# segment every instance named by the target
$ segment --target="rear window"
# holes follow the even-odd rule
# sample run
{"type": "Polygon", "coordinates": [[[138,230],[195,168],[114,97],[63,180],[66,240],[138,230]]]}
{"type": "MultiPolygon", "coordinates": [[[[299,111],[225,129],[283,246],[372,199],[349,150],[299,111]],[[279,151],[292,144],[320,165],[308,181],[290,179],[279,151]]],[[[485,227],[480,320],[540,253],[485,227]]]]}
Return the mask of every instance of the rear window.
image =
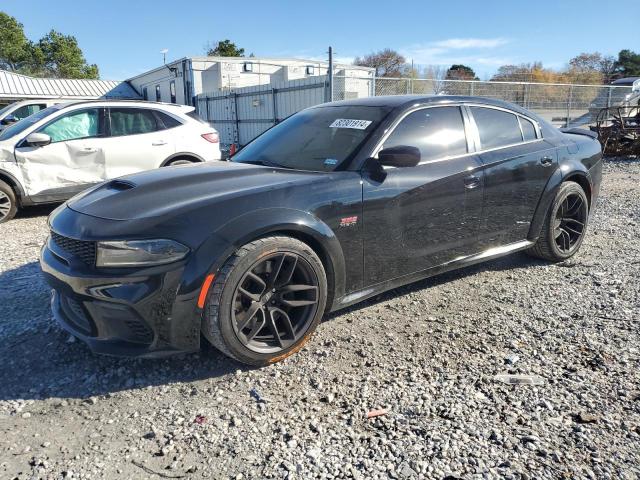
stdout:
{"type": "Polygon", "coordinates": [[[519,117],[520,123],[522,130],[524,141],[531,141],[536,139],[537,137],[535,128],[532,122],[522,117],[519,117]]]}
{"type": "Polygon", "coordinates": [[[204,120],[193,110],[185,114],[189,117],[199,122],[206,124],[208,124],[208,122],[204,120]]]}
{"type": "Polygon", "coordinates": [[[169,115],[164,112],[158,111],[156,109],[155,113],[158,118],[159,122],[163,125],[165,129],[173,128],[181,125],[182,123],[173,117],[169,115]]]}
{"type": "Polygon", "coordinates": [[[522,136],[518,121],[518,117],[514,114],[495,109],[479,107],[470,107],[479,132],[481,147],[484,150],[516,144],[522,142],[522,136]]]}

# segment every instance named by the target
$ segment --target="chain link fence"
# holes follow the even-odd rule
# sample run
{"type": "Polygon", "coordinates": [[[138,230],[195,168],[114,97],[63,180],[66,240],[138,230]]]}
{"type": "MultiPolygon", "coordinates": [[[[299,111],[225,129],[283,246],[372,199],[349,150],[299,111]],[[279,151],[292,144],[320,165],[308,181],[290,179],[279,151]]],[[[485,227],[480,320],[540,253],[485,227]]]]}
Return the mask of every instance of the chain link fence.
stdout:
{"type": "Polygon", "coordinates": [[[529,82],[502,82],[426,79],[402,78],[348,79],[348,82],[341,82],[339,77],[334,83],[334,100],[353,98],[355,89],[340,89],[355,84],[368,84],[372,96],[407,94],[428,95],[460,95],[484,97],[507,101],[533,111],[557,126],[577,126],[595,123],[597,114],[601,109],[622,104],[631,92],[631,87],[620,86],[533,83],[529,82]]]}
{"type": "Polygon", "coordinates": [[[631,87],[591,85],[450,80],[406,78],[382,78],[347,76],[334,76],[332,95],[329,88],[330,83],[327,76],[319,76],[298,80],[241,88],[197,96],[196,106],[198,114],[213,125],[219,131],[223,145],[244,145],[261,133],[293,113],[317,104],[332,100],[346,100],[371,96],[412,94],[421,95],[456,95],[475,96],[502,100],[516,104],[534,112],[557,126],[586,126],[594,123],[601,109],[624,104],[630,96],[640,97],[639,93],[632,93],[631,87]]]}

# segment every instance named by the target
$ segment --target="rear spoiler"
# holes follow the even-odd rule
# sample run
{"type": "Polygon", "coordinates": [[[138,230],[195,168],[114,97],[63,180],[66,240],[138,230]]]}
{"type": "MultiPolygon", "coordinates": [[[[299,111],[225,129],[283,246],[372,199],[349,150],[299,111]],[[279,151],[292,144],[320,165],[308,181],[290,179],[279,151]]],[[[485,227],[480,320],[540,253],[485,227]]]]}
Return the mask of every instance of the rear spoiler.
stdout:
{"type": "Polygon", "coordinates": [[[573,134],[587,136],[593,139],[597,139],[598,138],[598,134],[597,133],[586,129],[575,127],[572,128],[562,128],[559,130],[563,133],[569,134],[573,134]]]}

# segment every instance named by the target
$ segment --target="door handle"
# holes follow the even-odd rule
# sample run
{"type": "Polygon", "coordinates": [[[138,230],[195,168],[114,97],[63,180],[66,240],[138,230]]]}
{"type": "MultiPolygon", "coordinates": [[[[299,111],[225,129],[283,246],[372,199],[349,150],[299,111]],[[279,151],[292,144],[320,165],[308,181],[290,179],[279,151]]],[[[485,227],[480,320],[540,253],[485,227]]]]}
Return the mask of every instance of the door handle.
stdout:
{"type": "Polygon", "coordinates": [[[167,144],[167,142],[165,141],[154,141],[156,142],[152,142],[152,146],[162,146],[167,144]]]}
{"type": "Polygon", "coordinates": [[[80,154],[89,154],[98,152],[98,149],[96,148],[86,147],[79,151],[80,154]]]}
{"type": "Polygon", "coordinates": [[[544,166],[548,166],[552,164],[553,162],[553,158],[548,156],[547,156],[540,158],[540,163],[544,166]]]}
{"type": "Polygon", "coordinates": [[[465,188],[469,189],[473,189],[479,186],[480,184],[480,178],[476,176],[472,175],[465,178],[464,181],[465,188]]]}

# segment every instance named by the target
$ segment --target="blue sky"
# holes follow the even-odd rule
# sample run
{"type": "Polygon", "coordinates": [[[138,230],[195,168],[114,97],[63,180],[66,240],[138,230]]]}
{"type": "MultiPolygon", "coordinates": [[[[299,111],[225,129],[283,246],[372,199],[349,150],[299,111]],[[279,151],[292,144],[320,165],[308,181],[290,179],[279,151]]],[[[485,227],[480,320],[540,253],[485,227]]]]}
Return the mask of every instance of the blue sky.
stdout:
{"type": "Polygon", "coordinates": [[[257,56],[273,57],[324,58],[328,45],[332,45],[338,59],[345,61],[386,47],[394,48],[419,64],[441,64],[464,63],[473,67],[482,79],[487,78],[502,64],[541,61],[547,67],[562,68],[571,57],[583,52],[597,51],[614,55],[625,47],[640,52],[640,36],[637,32],[638,13],[628,4],[615,7],[615,13],[605,12],[604,1],[586,0],[577,1],[539,0],[532,2],[476,0],[438,1],[419,0],[383,1],[279,1],[275,0],[223,2],[191,0],[176,1],[2,0],[0,9],[14,16],[24,25],[27,36],[35,41],[52,28],[77,37],[88,61],[98,64],[103,79],[125,79],[160,65],[162,61],[161,49],[168,49],[167,59],[203,54],[207,41],[229,38],[257,56]]]}

